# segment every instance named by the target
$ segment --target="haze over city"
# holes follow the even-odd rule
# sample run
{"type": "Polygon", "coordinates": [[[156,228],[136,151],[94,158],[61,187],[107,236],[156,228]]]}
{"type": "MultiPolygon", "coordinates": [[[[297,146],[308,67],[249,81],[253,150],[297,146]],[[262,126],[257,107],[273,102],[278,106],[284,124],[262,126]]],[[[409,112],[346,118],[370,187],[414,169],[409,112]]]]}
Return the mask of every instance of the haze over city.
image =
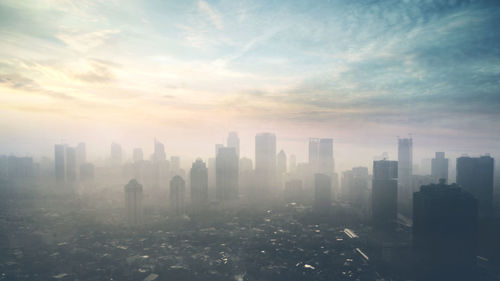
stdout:
{"type": "Polygon", "coordinates": [[[500,170],[494,161],[500,157],[500,4],[492,0],[400,0],[241,1],[85,0],[0,0],[0,280],[483,280],[500,280],[500,170]]]}

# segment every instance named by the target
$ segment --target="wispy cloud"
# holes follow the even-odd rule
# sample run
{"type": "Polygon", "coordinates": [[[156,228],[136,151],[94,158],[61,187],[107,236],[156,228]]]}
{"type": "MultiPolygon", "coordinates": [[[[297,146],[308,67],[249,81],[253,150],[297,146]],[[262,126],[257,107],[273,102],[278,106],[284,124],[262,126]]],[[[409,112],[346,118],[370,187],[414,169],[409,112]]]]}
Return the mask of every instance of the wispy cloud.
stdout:
{"type": "Polygon", "coordinates": [[[210,20],[213,25],[221,31],[224,27],[223,20],[221,15],[218,10],[210,5],[205,1],[204,0],[200,0],[199,2],[198,0],[198,7],[200,11],[206,14],[206,15],[210,20]]]}

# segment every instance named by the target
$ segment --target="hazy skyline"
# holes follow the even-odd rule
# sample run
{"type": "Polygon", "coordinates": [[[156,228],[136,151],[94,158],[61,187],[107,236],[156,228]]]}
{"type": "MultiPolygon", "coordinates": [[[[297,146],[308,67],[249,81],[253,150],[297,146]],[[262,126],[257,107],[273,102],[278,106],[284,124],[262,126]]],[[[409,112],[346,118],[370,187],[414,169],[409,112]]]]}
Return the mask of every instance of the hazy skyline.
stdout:
{"type": "Polygon", "coordinates": [[[146,158],[152,150],[152,140],[155,136],[166,145],[167,155],[185,155],[192,158],[212,156],[214,143],[224,143],[228,131],[239,131],[242,155],[253,157],[253,138],[256,133],[267,131],[277,133],[278,148],[305,161],[308,137],[334,137],[334,153],[340,169],[362,164],[350,163],[352,153],[367,164],[375,155],[387,150],[393,160],[396,155],[396,136],[414,135],[416,154],[420,157],[433,157],[433,151],[476,154],[488,152],[498,156],[500,133],[498,122],[500,115],[500,8],[492,1],[277,1],[7,1],[0,3],[0,152],[51,156],[54,143],[65,142],[73,145],[80,141],[87,141],[90,155],[103,155],[112,141],[122,143],[130,157],[132,147],[143,146],[146,158]]]}

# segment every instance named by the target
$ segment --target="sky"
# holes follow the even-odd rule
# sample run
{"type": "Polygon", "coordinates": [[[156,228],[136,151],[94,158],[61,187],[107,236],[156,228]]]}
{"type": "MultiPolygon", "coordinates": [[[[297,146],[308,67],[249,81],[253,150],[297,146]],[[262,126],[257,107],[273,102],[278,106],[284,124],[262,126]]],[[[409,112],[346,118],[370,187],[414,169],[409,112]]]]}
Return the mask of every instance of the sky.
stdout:
{"type": "Polygon", "coordinates": [[[149,154],[152,150],[154,137],[165,143],[167,154],[208,157],[213,156],[214,144],[224,142],[229,131],[239,131],[243,156],[253,157],[254,134],[267,131],[276,133],[280,150],[297,155],[299,162],[307,159],[307,138],[312,137],[333,137],[337,162],[348,165],[365,164],[384,151],[396,157],[397,137],[413,136],[415,149],[420,158],[431,158],[434,151],[442,150],[457,155],[490,153],[500,156],[500,4],[496,1],[422,0],[388,1],[238,1],[228,0],[214,1],[118,0],[96,1],[43,0],[35,1],[0,0],[0,154],[52,156],[54,143],[74,144],[85,140],[91,154],[98,157],[108,154],[111,141],[120,142],[127,151],[140,145],[149,154]]]}

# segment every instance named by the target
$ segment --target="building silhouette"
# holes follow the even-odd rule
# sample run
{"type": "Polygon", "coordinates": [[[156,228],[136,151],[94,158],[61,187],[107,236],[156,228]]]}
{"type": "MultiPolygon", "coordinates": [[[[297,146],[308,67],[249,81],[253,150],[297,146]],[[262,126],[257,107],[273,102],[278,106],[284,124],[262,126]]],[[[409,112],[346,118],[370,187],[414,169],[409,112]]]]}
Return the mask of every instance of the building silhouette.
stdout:
{"type": "Polygon", "coordinates": [[[152,160],[155,162],[167,161],[166,160],[166,156],[164,144],[160,142],[155,139],[154,142],[154,151],[152,156],[152,160]]]}
{"type": "Polygon", "coordinates": [[[320,139],[318,138],[309,138],[308,155],[308,162],[310,167],[313,172],[317,172],[319,169],[319,151],[320,139]]]}
{"type": "Polygon", "coordinates": [[[126,216],[128,224],[134,226],[142,224],[143,218],[143,206],[142,208],[143,190],[142,186],[134,178],[124,187],[125,199],[125,206],[126,216]]]}
{"type": "Polygon", "coordinates": [[[58,182],[65,182],[66,178],[66,145],[62,144],[56,144],[54,147],[54,151],[55,155],[54,159],[55,167],[55,177],[58,182]]]}
{"type": "Polygon", "coordinates": [[[464,191],[456,185],[446,185],[443,180],[438,184],[422,186],[419,192],[414,192],[413,203],[413,248],[417,280],[474,280],[474,270],[476,262],[476,254],[478,231],[478,217],[477,200],[470,194],[464,191]]]}
{"type": "Polygon", "coordinates": [[[319,140],[319,168],[318,172],[329,176],[333,174],[334,172],[334,167],[333,144],[333,139],[328,138],[324,138],[319,140]]]}
{"type": "Polygon", "coordinates": [[[218,201],[223,202],[236,199],[238,198],[239,169],[239,161],[234,147],[223,147],[219,149],[216,159],[216,197],[218,201]]]}
{"type": "Polygon", "coordinates": [[[271,133],[261,133],[256,135],[255,140],[255,167],[256,189],[260,190],[263,192],[258,192],[260,195],[265,196],[270,195],[270,193],[274,192],[274,188],[276,184],[276,136],[271,133]]]}
{"type": "Polygon", "coordinates": [[[343,172],[342,185],[342,191],[343,199],[347,201],[353,205],[360,208],[366,208],[369,204],[369,182],[368,167],[355,167],[348,171],[343,172]]]}
{"type": "Polygon", "coordinates": [[[329,176],[322,174],[316,173],[314,177],[315,186],[314,209],[320,212],[325,212],[329,210],[331,206],[332,201],[331,180],[329,176]]]}
{"type": "Polygon", "coordinates": [[[190,172],[190,184],[191,188],[190,190],[191,202],[195,207],[199,207],[204,206],[208,203],[208,170],[205,163],[201,159],[197,159],[192,165],[190,172]]]}
{"type": "Polygon", "coordinates": [[[435,159],[434,157],[431,161],[431,176],[436,180],[444,179],[448,182],[448,173],[449,159],[445,158],[445,153],[443,152],[436,152],[435,155],[435,159]]]}
{"type": "Polygon", "coordinates": [[[123,155],[122,154],[122,149],[121,145],[116,143],[112,143],[111,146],[111,162],[112,166],[120,166],[122,162],[123,155]]]}
{"type": "Polygon", "coordinates": [[[457,159],[456,167],[457,173],[456,181],[459,186],[473,195],[478,201],[479,214],[482,216],[486,216],[492,212],[493,204],[494,167],[494,160],[491,156],[487,156],[476,157],[476,158],[464,156],[457,159]]]}
{"type": "Polygon", "coordinates": [[[184,214],[185,210],[185,181],[180,176],[176,175],[170,181],[170,203],[172,211],[177,215],[179,215],[184,214]]]}
{"type": "Polygon", "coordinates": [[[77,182],[79,169],[78,166],[77,153],[77,149],[72,147],[66,147],[66,180],[71,183],[77,182]]]}
{"type": "Polygon", "coordinates": [[[379,160],[373,162],[372,196],[372,222],[375,227],[381,229],[388,229],[395,224],[397,217],[397,205],[398,183],[397,179],[398,175],[398,161],[379,160]]]}
{"type": "Polygon", "coordinates": [[[76,148],[76,155],[78,164],[76,165],[78,166],[77,169],[79,169],[79,166],[85,163],[87,163],[86,150],[86,144],[82,142],[78,144],[76,148]]]}
{"type": "Polygon", "coordinates": [[[136,163],[144,161],[144,156],[142,148],[134,148],[133,151],[133,162],[136,163]]]}
{"type": "Polygon", "coordinates": [[[233,147],[235,150],[237,156],[239,157],[240,153],[240,140],[238,136],[237,132],[231,132],[228,134],[227,141],[227,147],[233,147]]]}
{"type": "Polygon", "coordinates": [[[398,203],[401,208],[401,211],[408,213],[410,212],[411,200],[413,192],[411,183],[411,179],[413,174],[413,145],[412,138],[403,138],[398,140],[398,183],[399,187],[398,194],[398,203]]]}

